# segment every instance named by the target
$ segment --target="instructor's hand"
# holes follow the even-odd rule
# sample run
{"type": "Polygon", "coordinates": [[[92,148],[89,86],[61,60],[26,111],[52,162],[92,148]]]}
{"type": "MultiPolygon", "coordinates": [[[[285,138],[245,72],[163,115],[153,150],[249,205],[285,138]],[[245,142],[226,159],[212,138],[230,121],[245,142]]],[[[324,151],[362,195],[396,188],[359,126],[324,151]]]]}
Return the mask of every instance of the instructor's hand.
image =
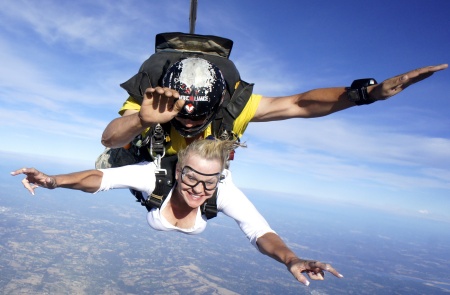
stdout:
{"type": "Polygon", "coordinates": [[[157,88],[147,88],[145,92],[139,113],[139,117],[141,121],[142,126],[147,127],[160,123],[161,124],[168,122],[174,118],[179,112],[183,108],[185,101],[179,99],[180,95],[177,91],[169,88],[155,87],[157,88]]]}
{"type": "Polygon", "coordinates": [[[399,93],[411,85],[423,80],[429,77],[435,73],[435,72],[443,70],[447,68],[449,64],[441,64],[441,65],[422,67],[394,77],[388,79],[379,84],[372,86],[367,87],[370,98],[377,100],[384,100],[399,93]]]}

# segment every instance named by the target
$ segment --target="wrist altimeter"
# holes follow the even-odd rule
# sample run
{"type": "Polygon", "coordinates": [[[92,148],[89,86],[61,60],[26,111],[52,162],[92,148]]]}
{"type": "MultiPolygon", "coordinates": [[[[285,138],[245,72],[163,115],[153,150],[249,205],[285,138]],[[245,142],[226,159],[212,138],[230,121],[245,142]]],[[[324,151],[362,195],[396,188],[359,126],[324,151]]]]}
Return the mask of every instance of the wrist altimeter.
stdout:
{"type": "Polygon", "coordinates": [[[376,101],[376,99],[370,98],[367,89],[368,86],[377,84],[377,81],[373,78],[365,78],[363,79],[358,79],[353,81],[350,87],[345,87],[347,94],[348,100],[352,101],[353,102],[357,105],[361,105],[370,104],[376,101]]]}

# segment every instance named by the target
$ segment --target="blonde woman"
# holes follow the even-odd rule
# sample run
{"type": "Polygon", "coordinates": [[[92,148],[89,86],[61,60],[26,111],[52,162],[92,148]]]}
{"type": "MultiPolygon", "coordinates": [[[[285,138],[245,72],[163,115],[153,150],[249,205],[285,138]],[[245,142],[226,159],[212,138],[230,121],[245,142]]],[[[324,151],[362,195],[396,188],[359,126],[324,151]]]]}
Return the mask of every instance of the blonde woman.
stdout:
{"type": "MultiPolygon", "coordinates": [[[[234,141],[206,140],[197,140],[178,153],[178,161],[175,174],[176,184],[162,204],[161,208],[153,208],[148,212],[147,219],[150,226],[154,229],[164,231],[177,231],[188,234],[199,234],[204,230],[207,224],[207,218],[201,213],[200,206],[217,191],[217,210],[235,220],[252,244],[262,253],[284,264],[296,279],[305,285],[309,285],[309,280],[301,273],[307,273],[312,280],[323,280],[325,270],[340,278],[344,277],[329,264],[316,261],[300,259],[282,240],[271,228],[267,222],[254,206],[237,187],[233,185],[230,171],[224,168],[230,152],[238,146],[234,141]]],[[[131,188],[142,192],[147,195],[151,194],[155,188],[155,172],[156,166],[152,161],[143,163],[115,168],[92,170],[49,176],[33,168],[23,168],[10,173],[13,175],[26,174],[22,182],[27,190],[34,194],[36,188],[41,187],[50,189],[59,188],[73,189],[91,193],[121,188],[131,188]]]]}

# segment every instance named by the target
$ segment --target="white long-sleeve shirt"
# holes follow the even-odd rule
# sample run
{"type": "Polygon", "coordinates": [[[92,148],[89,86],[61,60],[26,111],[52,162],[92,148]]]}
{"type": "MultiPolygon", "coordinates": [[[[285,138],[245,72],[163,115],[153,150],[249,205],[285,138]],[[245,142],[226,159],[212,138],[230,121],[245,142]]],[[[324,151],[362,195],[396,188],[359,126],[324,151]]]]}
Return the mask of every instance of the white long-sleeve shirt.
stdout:
{"type": "MultiPolygon", "coordinates": [[[[257,248],[256,242],[259,237],[269,232],[274,232],[261,214],[257,210],[240,189],[237,188],[232,181],[231,172],[225,169],[223,173],[225,177],[218,185],[217,202],[218,211],[234,219],[252,244],[257,248]]],[[[104,191],[112,189],[129,188],[143,192],[145,198],[154,191],[156,182],[155,171],[156,167],[153,162],[144,162],[139,164],[107,169],[100,169],[103,173],[101,185],[98,191],[104,191]]],[[[205,230],[207,223],[206,217],[202,215],[199,207],[194,227],[188,229],[180,228],[173,225],[168,222],[160,212],[166,206],[172,195],[173,189],[172,190],[160,208],[154,208],[147,214],[147,220],[150,226],[154,229],[164,231],[169,231],[174,230],[188,234],[199,234],[205,230]]]]}

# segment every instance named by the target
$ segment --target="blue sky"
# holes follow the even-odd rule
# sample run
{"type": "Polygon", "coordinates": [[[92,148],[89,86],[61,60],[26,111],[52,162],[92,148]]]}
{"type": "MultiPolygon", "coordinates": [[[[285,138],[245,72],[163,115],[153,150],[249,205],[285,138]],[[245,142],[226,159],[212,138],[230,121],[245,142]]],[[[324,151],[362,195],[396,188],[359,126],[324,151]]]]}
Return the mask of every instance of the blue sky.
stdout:
{"type": "MultiPolygon", "coordinates": [[[[46,159],[73,164],[78,168],[92,168],[95,159],[103,150],[100,139],[104,127],[114,118],[127,95],[118,85],[135,74],[141,64],[154,50],[154,36],[159,32],[188,31],[189,0],[161,1],[140,0],[96,1],[34,1],[16,0],[3,2],[0,14],[0,112],[0,150],[10,153],[25,153],[40,161],[46,159]]],[[[298,119],[272,123],[250,123],[243,140],[249,145],[247,149],[238,150],[232,168],[237,186],[304,195],[329,202],[350,202],[405,214],[450,220],[450,96],[449,91],[450,69],[438,73],[389,100],[362,107],[357,107],[322,118],[312,119],[298,119]]],[[[284,1],[252,1],[248,0],[214,1],[199,0],[196,33],[225,36],[235,41],[231,57],[236,64],[244,80],[255,83],[255,92],[268,96],[280,96],[303,92],[316,88],[348,85],[356,78],[373,77],[380,82],[390,77],[419,67],[450,62],[449,1],[284,1]]],[[[35,166],[33,160],[25,165],[35,166]]]]}

